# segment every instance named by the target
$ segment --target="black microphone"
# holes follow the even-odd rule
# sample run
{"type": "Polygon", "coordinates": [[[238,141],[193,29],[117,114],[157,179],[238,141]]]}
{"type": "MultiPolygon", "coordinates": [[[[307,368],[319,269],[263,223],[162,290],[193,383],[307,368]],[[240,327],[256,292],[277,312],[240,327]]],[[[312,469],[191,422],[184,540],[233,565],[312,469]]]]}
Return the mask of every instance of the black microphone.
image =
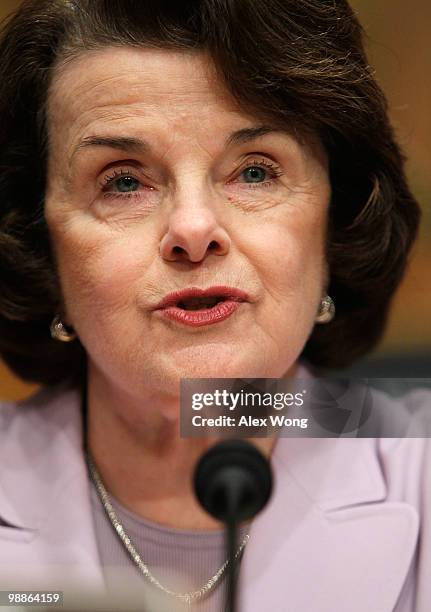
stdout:
{"type": "Polygon", "coordinates": [[[235,612],[236,600],[236,581],[234,559],[237,543],[237,529],[238,523],[253,518],[267,503],[271,495],[273,479],[269,462],[259,450],[252,444],[243,440],[227,440],[218,443],[203,454],[196,467],[194,477],[194,488],[197,499],[205,510],[212,516],[226,524],[227,530],[227,550],[229,562],[229,581],[227,595],[227,612],[235,612]]]}

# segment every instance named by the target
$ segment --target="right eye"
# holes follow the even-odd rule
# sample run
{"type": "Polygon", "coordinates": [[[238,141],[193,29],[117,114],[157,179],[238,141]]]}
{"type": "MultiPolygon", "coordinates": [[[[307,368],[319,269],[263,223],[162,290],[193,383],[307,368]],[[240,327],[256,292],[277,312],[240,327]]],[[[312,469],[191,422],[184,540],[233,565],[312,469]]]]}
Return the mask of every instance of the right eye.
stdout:
{"type": "MultiPolygon", "coordinates": [[[[139,197],[139,187],[143,187],[139,179],[138,179],[128,170],[121,169],[121,170],[114,169],[111,174],[105,175],[102,189],[104,193],[104,198],[122,198],[139,197]]],[[[154,187],[146,187],[146,189],[154,190],[154,187]]]]}

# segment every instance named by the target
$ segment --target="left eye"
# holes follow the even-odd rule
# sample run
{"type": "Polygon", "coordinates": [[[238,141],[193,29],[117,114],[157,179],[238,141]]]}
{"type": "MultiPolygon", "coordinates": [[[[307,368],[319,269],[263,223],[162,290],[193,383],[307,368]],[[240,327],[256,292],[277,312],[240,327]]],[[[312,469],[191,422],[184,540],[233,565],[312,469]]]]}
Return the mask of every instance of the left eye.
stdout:
{"type": "Polygon", "coordinates": [[[267,173],[267,170],[259,166],[251,166],[242,171],[242,175],[246,176],[248,173],[248,177],[253,181],[251,182],[259,182],[261,178],[263,181],[267,173]]]}
{"type": "Polygon", "coordinates": [[[265,181],[265,178],[268,174],[271,179],[281,176],[282,172],[279,166],[262,161],[254,161],[241,171],[240,175],[247,177],[252,180],[246,184],[252,188],[262,186],[267,187],[273,185],[273,181],[269,180],[265,181]]]}

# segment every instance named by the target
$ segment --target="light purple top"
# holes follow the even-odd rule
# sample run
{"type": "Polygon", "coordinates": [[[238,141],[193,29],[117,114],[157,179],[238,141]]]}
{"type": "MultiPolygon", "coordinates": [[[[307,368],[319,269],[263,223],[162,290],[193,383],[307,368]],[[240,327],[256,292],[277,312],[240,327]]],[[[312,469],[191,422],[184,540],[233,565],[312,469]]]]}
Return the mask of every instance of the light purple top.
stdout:
{"type": "MultiPolygon", "coordinates": [[[[411,429],[424,437],[384,438],[279,438],[271,457],[275,487],[268,506],[253,520],[239,575],[240,604],[238,612],[286,611],[329,612],[429,612],[431,608],[431,390],[418,387],[397,400],[378,390],[372,392],[373,411],[402,415],[411,422],[411,429]]],[[[64,610],[73,609],[70,604],[83,603],[79,610],[90,610],[89,601],[104,596],[106,589],[98,545],[88,472],[83,453],[83,429],[79,391],[62,385],[43,390],[25,401],[0,403],[0,581],[2,590],[61,590],[64,594],[64,610]]],[[[142,602],[136,610],[173,612],[176,606],[150,607],[142,602]]],[[[102,612],[130,609],[115,605],[96,608],[102,612]]],[[[351,402],[361,401],[363,394],[359,387],[351,402]]]]}
{"type": "MultiPolygon", "coordinates": [[[[175,592],[186,592],[198,590],[213,576],[226,560],[224,530],[200,531],[182,530],[163,526],[143,518],[124,507],[117,499],[110,495],[110,501],[127,534],[144,562],[155,577],[167,588],[175,592]]],[[[124,597],[132,592],[135,605],[151,600],[150,610],[187,609],[149,583],[131,557],[122,541],[115,531],[101,501],[93,482],[91,488],[91,502],[94,518],[97,543],[106,583],[110,593],[124,605],[124,597]]],[[[223,576],[205,599],[195,603],[192,609],[201,612],[220,612],[224,609],[226,593],[227,569],[223,576]]],[[[239,542],[241,542],[248,530],[248,525],[240,527],[239,542]]],[[[140,609],[147,610],[143,605],[140,609]]]]}

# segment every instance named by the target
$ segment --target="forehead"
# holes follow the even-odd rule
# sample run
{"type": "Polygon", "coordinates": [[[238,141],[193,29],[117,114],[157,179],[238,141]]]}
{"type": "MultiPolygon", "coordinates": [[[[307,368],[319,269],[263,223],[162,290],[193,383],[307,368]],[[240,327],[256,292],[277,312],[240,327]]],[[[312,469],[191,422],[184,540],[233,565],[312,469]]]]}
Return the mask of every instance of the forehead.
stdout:
{"type": "MultiPolygon", "coordinates": [[[[161,149],[166,150],[180,134],[187,140],[196,138],[208,152],[227,142],[226,135],[236,130],[263,123],[255,116],[248,115],[232,97],[218,77],[211,59],[204,51],[177,51],[162,49],[123,47],[108,47],[102,49],[84,52],[79,56],[55,69],[48,98],[48,128],[51,153],[70,159],[79,142],[87,137],[107,130],[111,133],[120,136],[124,130],[131,134],[142,129],[143,135],[147,126],[156,129],[161,149]]],[[[286,144],[286,137],[292,135],[280,122],[272,121],[270,127],[285,133],[279,136],[286,144]]],[[[318,142],[308,142],[313,148],[317,145],[319,156],[326,156],[318,142]]],[[[296,149],[300,144],[290,137],[287,141],[296,149]]]]}
{"type": "Polygon", "coordinates": [[[228,94],[215,74],[215,70],[209,57],[204,52],[194,52],[126,48],[108,48],[87,52],[55,70],[49,94],[49,116],[54,118],[61,113],[61,120],[76,121],[93,116],[103,116],[104,110],[110,108],[121,113],[122,109],[139,111],[140,104],[147,114],[153,112],[172,112],[180,113],[188,109],[203,112],[210,104],[213,111],[215,106],[227,112],[240,112],[238,105],[228,94]]]}

